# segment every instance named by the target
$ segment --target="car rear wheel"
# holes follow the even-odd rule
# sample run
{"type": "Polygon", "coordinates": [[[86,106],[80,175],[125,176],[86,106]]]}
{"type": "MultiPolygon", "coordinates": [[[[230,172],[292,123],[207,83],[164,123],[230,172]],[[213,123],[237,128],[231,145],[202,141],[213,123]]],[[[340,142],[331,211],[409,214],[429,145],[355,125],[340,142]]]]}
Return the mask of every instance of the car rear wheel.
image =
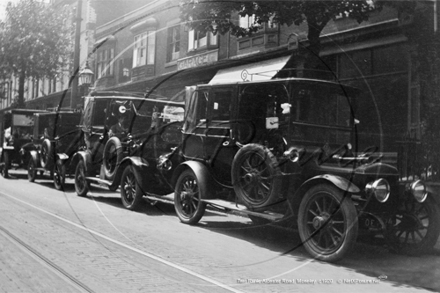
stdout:
{"type": "Polygon", "coordinates": [[[64,190],[65,181],[66,173],[66,166],[62,163],[64,162],[57,161],[55,165],[54,164],[53,177],[54,187],[58,190],[64,190]]]}
{"type": "Polygon", "coordinates": [[[263,210],[278,200],[281,192],[281,172],[276,159],[269,149],[259,144],[248,144],[238,151],[234,158],[232,166],[232,174],[234,191],[241,202],[248,208],[252,210],[263,210]]]}
{"type": "Polygon", "coordinates": [[[31,158],[28,163],[28,178],[29,182],[34,182],[36,178],[37,174],[37,172],[35,168],[36,167],[34,162],[32,158],[31,158]]]}
{"type": "Polygon", "coordinates": [[[201,201],[202,197],[202,193],[200,189],[199,183],[196,176],[193,171],[188,169],[182,172],[177,181],[175,189],[175,197],[174,204],[176,212],[181,222],[192,225],[198,223],[205,211],[206,207],[206,203],[201,201]]]}
{"type": "Polygon", "coordinates": [[[326,184],[319,184],[309,189],[304,196],[299,207],[298,218],[298,228],[300,237],[305,248],[310,255],[319,260],[330,262],[334,262],[340,260],[353,246],[357,238],[358,232],[357,213],[354,205],[349,197],[345,196],[343,191],[333,186],[326,184]]]}
{"type": "Polygon", "coordinates": [[[111,137],[107,142],[104,148],[103,158],[103,162],[105,175],[108,180],[113,180],[117,169],[122,160],[123,156],[122,143],[118,137],[111,137]]]}
{"type": "Polygon", "coordinates": [[[75,173],[75,181],[74,179],[75,190],[78,196],[82,197],[86,196],[88,192],[90,187],[89,183],[86,178],[86,171],[85,162],[82,160],[80,160],[76,168],[75,173]]]}
{"type": "Polygon", "coordinates": [[[429,195],[425,202],[421,203],[414,200],[407,201],[402,207],[402,208],[393,218],[386,237],[392,251],[403,254],[412,255],[418,255],[429,252],[433,248],[436,243],[440,233],[440,208],[432,197],[429,195]]]}
{"type": "Polygon", "coordinates": [[[121,197],[122,203],[125,208],[129,210],[136,210],[140,208],[141,200],[142,202],[143,192],[141,187],[138,183],[135,176],[133,168],[130,164],[124,170],[122,175],[121,182],[121,197]]]}

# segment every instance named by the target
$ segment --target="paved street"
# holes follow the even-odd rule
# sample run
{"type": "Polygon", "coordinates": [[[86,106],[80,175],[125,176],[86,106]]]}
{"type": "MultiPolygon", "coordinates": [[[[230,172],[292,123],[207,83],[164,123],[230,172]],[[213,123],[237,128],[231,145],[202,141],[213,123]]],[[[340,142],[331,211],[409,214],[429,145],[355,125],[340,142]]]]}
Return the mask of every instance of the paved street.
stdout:
{"type": "Polygon", "coordinates": [[[140,212],[131,212],[123,208],[118,194],[95,187],[87,198],[77,197],[70,180],[66,192],[55,191],[50,180],[39,180],[35,183],[28,182],[23,171],[13,171],[14,178],[7,180],[0,177],[0,291],[5,292],[321,292],[412,292],[440,291],[440,247],[438,243],[434,254],[417,257],[408,257],[392,254],[382,247],[358,243],[353,252],[337,264],[320,263],[312,260],[301,247],[293,249],[301,243],[293,231],[277,227],[253,225],[247,218],[208,212],[197,227],[180,224],[171,205],[164,204],[146,205],[140,212]]]}

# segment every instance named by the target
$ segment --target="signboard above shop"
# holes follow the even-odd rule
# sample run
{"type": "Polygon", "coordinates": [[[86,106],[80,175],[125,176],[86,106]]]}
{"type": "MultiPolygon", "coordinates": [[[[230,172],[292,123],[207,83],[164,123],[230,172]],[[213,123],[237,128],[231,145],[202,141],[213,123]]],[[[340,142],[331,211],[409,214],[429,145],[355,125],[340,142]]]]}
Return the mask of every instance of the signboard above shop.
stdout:
{"type": "Polygon", "coordinates": [[[192,56],[178,60],[177,62],[177,66],[178,70],[186,69],[191,68],[197,67],[213,63],[218,61],[218,50],[212,50],[214,51],[209,51],[201,54],[192,56]]]}

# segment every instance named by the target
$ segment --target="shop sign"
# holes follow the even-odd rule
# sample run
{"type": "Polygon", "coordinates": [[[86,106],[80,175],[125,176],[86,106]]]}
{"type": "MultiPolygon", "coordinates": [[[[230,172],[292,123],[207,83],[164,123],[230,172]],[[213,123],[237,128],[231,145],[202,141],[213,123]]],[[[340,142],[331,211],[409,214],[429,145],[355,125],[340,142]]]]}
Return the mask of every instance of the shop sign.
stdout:
{"type": "Polygon", "coordinates": [[[196,67],[216,62],[218,59],[218,50],[214,50],[216,51],[209,51],[205,53],[193,56],[178,60],[177,63],[178,70],[196,67]]]}

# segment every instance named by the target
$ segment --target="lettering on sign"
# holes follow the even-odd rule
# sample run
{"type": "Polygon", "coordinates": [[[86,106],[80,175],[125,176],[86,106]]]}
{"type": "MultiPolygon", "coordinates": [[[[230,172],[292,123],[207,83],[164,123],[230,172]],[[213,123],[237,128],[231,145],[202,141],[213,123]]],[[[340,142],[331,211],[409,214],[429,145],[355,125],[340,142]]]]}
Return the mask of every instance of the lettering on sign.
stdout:
{"type": "Polygon", "coordinates": [[[178,70],[196,67],[212,63],[218,61],[218,50],[214,50],[216,51],[212,51],[182,59],[177,61],[178,70]]]}

